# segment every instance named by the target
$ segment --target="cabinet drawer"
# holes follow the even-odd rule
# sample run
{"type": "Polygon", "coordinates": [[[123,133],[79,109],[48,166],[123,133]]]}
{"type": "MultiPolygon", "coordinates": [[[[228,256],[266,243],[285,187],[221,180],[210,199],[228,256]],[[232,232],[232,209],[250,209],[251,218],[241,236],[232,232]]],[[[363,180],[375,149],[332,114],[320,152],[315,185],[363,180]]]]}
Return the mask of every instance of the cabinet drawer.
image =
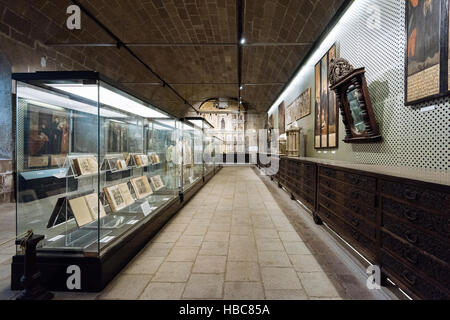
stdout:
{"type": "Polygon", "coordinates": [[[450,215],[447,215],[438,213],[428,212],[423,209],[413,207],[386,197],[382,197],[382,208],[384,213],[390,215],[397,217],[403,220],[413,226],[418,226],[432,233],[438,234],[443,237],[450,239],[450,215]]]}
{"type": "Polygon", "coordinates": [[[410,268],[401,263],[400,261],[389,254],[382,249],[381,256],[382,267],[395,278],[400,281],[415,294],[422,298],[428,299],[439,300],[443,300],[450,299],[450,295],[444,290],[434,284],[427,281],[423,278],[419,276],[410,268]]]}
{"type": "Polygon", "coordinates": [[[443,242],[428,234],[414,228],[407,224],[403,223],[389,215],[385,214],[383,217],[384,228],[391,232],[395,234],[407,242],[416,247],[423,250],[447,263],[450,263],[450,243],[447,241],[443,242]]]}
{"type": "Polygon", "coordinates": [[[324,206],[319,205],[319,216],[337,232],[338,234],[352,245],[359,248],[366,254],[367,258],[371,259],[375,258],[376,247],[375,243],[370,239],[354,228],[344,222],[330,211],[323,207],[324,206]]]}
{"type": "Polygon", "coordinates": [[[417,187],[413,185],[395,182],[387,181],[383,180],[381,183],[381,189],[382,193],[408,202],[409,203],[438,210],[444,214],[450,215],[450,194],[442,192],[417,187]]]}
{"type": "Polygon", "coordinates": [[[361,217],[355,214],[343,207],[339,205],[333,203],[327,199],[319,195],[319,204],[326,208],[326,209],[342,219],[344,221],[353,228],[357,230],[365,235],[371,239],[375,241],[377,237],[376,236],[376,229],[374,225],[361,218],[361,217]]]}
{"type": "Polygon", "coordinates": [[[319,167],[319,174],[326,177],[330,177],[344,182],[357,187],[362,188],[368,191],[372,191],[372,192],[376,190],[376,179],[371,177],[361,175],[333,169],[326,167],[319,167]]]}
{"type": "Polygon", "coordinates": [[[448,264],[445,264],[423,253],[411,245],[386,232],[382,232],[382,246],[408,262],[413,269],[419,270],[423,273],[441,283],[447,288],[450,288],[450,268],[448,264]]]}
{"type": "Polygon", "coordinates": [[[336,192],[332,189],[325,187],[319,182],[319,193],[320,193],[329,198],[340,204],[345,205],[348,201],[352,201],[356,206],[363,208],[367,207],[372,208],[376,208],[376,195],[374,194],[367,193],[363,191],[359,190],[353,190],[349,189],[347,194],[344,195],[336,192]]]}

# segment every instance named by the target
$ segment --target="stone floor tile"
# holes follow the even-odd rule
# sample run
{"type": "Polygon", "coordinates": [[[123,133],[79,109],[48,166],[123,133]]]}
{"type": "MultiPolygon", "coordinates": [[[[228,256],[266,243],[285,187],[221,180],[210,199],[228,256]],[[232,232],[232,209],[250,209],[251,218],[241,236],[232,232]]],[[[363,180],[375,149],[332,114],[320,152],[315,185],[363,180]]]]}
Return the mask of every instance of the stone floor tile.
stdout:
{"type": "Polygon", "coordinates": [[[261,282],[225,282],[224,293],[224,299],[231,300],[264,300],[265,298],[264,291],[261,282]]]}
{"type": "Polygon", "coordinates": [[[261,238],[278,239],[280,238],[278,233],[276,229],[254,229],[255,238],[261,238]]]}
{"type": "Polygon", "coordinates": [[[187,261],[187,262],[191,261],[195,261],[199,248],[197,247],[176,247],[171,250],[171,251],[169,255],[167,256],[166,261],[178,262],[187,261]]]}
{"type": "Polygon", "coordinates": [[[256,246],[251,246],[247,245],[241,246],[237,245],[233,246],[231,244],[228,253],[228,261],[257,261],[257,251],[256,246]]]}
{"type": "Polygon", "coordinates": [[[165,257],[151,257],[139,255],[128,264],[122,272],[124,274],[144,274],[151,275],[155,273],[163,262],[165,257]]]}
{"type": "Polygon", "coordinates": [[[179,240],[175,243],[175,247],[200,247],[202,243],[204,236],[192,236],[184,235],[179,238],[179,240]]]}
{"type": "Polygon", "coordinates": [[[310,250],[307,247],[304,242],[298,241],[294,241],[296,242],[283,242],[286,251],[289,255],[306,254],[311,254],[310,250]]]}
{"type": "Polygon", "coordinates": [[[292,267],[292,266],[287,254],[283,251],[259,251],[258,254],[258,260],[261,267],[265,266],[270,267],[292,267]]]}
{"type": "Polygon", "coordinates": [[[118,300],[136,300],[142,293],[150,281],[151,277],[144,275],[123,275],[121,274],[116,277],[103,291],[99,296],[99,299],[118,300]]]}
{"type": "Polygon", "coordinates": [[[208,229],[208,226],[206,225],[199,225],[191,224],[184,230],[183,235],[194,236],[204,236],[206,233],[208,229]]]}
{"type": "Polygon", "coordinates": [[[262,267],[261,271],[263,283],[266,290],[279,289],[291,289],[298,290],[303,288],[300,282],[294,269],[292,268],[262,267]]]}
{"type": "Polygon", "coordinates": [[[167,256],[174,245],[174,243],[170,242],[171,243],[156,242],[152,242],[144,248],[141,252],[140,254],[143,256],[156,257],[165,257],[167,256]]]}
{"type": "Polygon", "coordinates": [[[186,282],[189,278],[192,268],[193,262],[164,262],[160,267],[157,272],[152,279],[152,282],[186,282]]]}
{"type": "Polygon", "coordinates": [[[194,266],[192,272],[195,273],[223,273],[225,272],[226,262],[226,256],[215,256],[205,255],[202,255],[198,256],[194,264],[194,266]]]}
{"type": "Polygon", "coordinates": [[[305,290],[309,297],[320,297],[325,298],[323,297],[329,298],[334,297],[339,298],[340,296],[331,282],[325,273],[321,272],[317,272],[307,273],[299,272],[298,275],[305,290]]]}
{"type": "Polygon", "coordinates": [[[234,282],[239,281],[261,281],[259,266],[256,262],[238,261],[227,261],[225,280],[234,282]]]}
{"type": "Polygon", "coordinates": [[[256,240],[256,244],[259,251],[285,251],[284,247],[280,239],[274,239],[260,238],[256,240]]]}
{"type": "Polygon", "coordinates": [[[223,294],[223,275],[217,274],[192,274],[189,280],[186,285],[183,295],[183,299],[221,299],[223,294]]]}
{"type": "Polygon", "coordinates": [[[265,291],[266,299],[271,300],[308,300],[308,297],[304,290],[267,290],[265,291]]]}
{"type": "Polygon", "coordinates": [[[148,285],[140,296],[138,300],[177,300],[181,299],[182,294],[185,287],[185,283],[164,283],[152,282],[148,284],[148,285]]]}
{"type": "Polygon", "coordinates": [[[302,241],[302,240],[299,235],[295,232],[286,232],[280,231],[279,234],[280,237],[283,242],[289,242],[298,241],[302,241]]]}
{"type": "Polygon", "coordinates": [[[228,252],[228,242],[224,241],[204,241],[202,244],[199,254],[200,255],[209,255],[218,256],[216,255],[226,256],[228,252]]]}
{"type": "Polygon", "coordinates": [[[230,233],[228,232],[209,231],[208,231],[205,236],[204,241],[228,241],[229,239],[230,233]]]}
{"type": "Polygon", "coordinates": [[[156,243],[159,242],[175,242],[180,238],[181,234],[181,232],[159,232],[156,236],[152,241],[156,243]]]}
{"type": "Polygon", "coordinates": [[[211,223],[208,228],[208,231],[226,232],[230,232],[231,230],[231,225],[229,224],[221,224],[211,223]]]}
{"type": "Polygon", "coordinates": [[[290,255],[289,257],[293,265],[295,270],[298,272],[322,272],[324,271],[313,255],[290,255]]]}

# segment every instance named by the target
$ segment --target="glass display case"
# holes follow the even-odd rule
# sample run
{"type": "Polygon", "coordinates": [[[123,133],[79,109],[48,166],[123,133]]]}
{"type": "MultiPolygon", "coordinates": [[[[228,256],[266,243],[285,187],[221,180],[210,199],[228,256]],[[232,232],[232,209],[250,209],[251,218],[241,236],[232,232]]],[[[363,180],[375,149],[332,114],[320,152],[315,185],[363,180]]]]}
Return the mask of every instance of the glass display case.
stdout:
{"type": "Polygon", "coordinates": [[[151,218],[166,202],[178,197],[174,171],[172,177],[163,168],[164,155],[166,146],[171,143],[171,135],[155,127],[155,121],[147,119],[158,117],[175,125],[175,120],[148,104],[100,80],[91,79],[55,80],[17,81],[17,196],[17,237],[21,236],[31,229],[34,233],[44,235],[45,239],[39,244],[39,250],[67,250],[98,253],[131,229],[151,218]],[[144,145],[144,133],[153,137],[158,143],[144,145]]]}
{"type": "MultiPolygon", "coordinates": [[[[177,211],[183,198],[180,193],[202,179],[204,172],[203,159],[204,141],[203,128],[186,121],[180,121],[162,111],[94,72],[40,72],[26,74],[15,74],[17,101],[16,150],[17,238],[21,239],[29,230],[46,237],[38,244],[38,254],[74,254],[80,257],[103,257],[105,253],[123,245],[124,239],[138,238],[147,239],[151,234],[139,237],[129,236],[157,220],[159,229],[165,221],[159,217],[177,211]]],[[[17,256],[23,256],[21,248],[17,247],[17,256]]],[[[136,244],[131,251],[136,251],[140,244],[136,244]]],[[[15,269],[24,268],[18,262],[15,269]]]]}

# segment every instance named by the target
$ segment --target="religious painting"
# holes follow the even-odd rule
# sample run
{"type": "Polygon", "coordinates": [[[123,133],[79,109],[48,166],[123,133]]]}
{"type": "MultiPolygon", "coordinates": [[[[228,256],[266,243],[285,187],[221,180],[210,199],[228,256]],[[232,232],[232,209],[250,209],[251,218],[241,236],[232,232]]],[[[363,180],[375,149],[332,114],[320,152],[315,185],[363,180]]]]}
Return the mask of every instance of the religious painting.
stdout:
{"type": "Polygon", "coordinates": [[[69,118],[67,112],[51,111],[28,103],[25,121],[25,146],[24,144],[26,158],[25,159],[25,168],[47,167],[52,165],[49,159],[57,155],[65,158],[69,151],[69,118]]]}
{"type": "Polygon", "coordinates": [[[281,135],[285,133],[285,107],[284,100],[278,107],[278,123],[279,135],[281,135]]]}
{"type": "Polygon", "coordinates": [[[443,50],[442,39],[447,42],[448,35],[441,34],[441,27],[444,22],[444,16],[448,15],[441,10],[443,3],[448,0],[407,0],[406,8],[407,38],[406,88],[406,105],[415,104],[437,97],[442,94],[441,89],[441,84],[445,80],[441,78],[441,50],[443,50]]]}
{"type": "Polygon", "coordinates": [[[338,124],[337,120],[339,111],[337,106],[336,99],[336,95],[334,91],[329,88],[328,74],[328,70],[332,60],[336,58],[336,48],[337,47],[333,46],[328,53],[327,77],[328,102],[328,147],[333,148],[337,147],[338,139],[338,124]]]}
{"type": "Polygon", "coordinates": [[[269,117],[268,121],[269,127],[269,129],[273,129],[274,127],[274,117],[272,113],[269,117]]]}
{"type": "Polygon", "coordinates": [[[328,69],[332,59],[336,58],[336,46],[334,45],[315,66],[315,132],[315,149],[328,148],[336,148],[338,145],[338,111],[335,94],[329,89],[328,69]]]}
{"type": "Polygon", "coordinates": [[[112,121],[110,121],[108,127],[108,148],[107,152],[112,153],[122,153],[128,151],[128,130],[127,126],[123,123],[112,121]]]}
{"type": "Polygon", "coordinates": [[[288,126],[294,122],[303,118],[307,116],[311,113],[311,89],[309,88],[301,94],[287,107],[286,112],[286,123],[288,126]]]}

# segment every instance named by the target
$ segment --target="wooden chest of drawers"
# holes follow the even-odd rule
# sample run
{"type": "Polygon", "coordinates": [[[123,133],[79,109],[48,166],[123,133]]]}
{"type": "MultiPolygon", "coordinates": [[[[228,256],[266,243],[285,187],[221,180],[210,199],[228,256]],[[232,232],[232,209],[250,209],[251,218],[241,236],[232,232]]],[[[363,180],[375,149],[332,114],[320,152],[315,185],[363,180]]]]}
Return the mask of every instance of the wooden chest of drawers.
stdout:
{"type": "Polygon", "coordinates": [[[450,192],[445,192],[444,188],[438,188],[434,185],[393,180],[381,179],[379,183],[382,218],[381,231],[382,229],[381,257],[380,257],[382,269],[389,276],[406,287],[408,292],[415,297],[433,299],[450,299],[450,192]]]}
{"type": "Polygon", "coordinates": [[[318,203],[317,214],[322,219],[343,238],[353,246],[357,248],[369,259],[373,261],[377,259],[377,241],[379,237],[377,229],[377,212],[376,207],[377,203],[376,188],[376,182],[373,178],[355,174],[327,167],[319,166],[318,185],[318,203]],[[364,183],[368,183],[368,188],[360,188],[364,183]]]}
{"type": "Polygon", "coordinates": [[[340,167],[309,160],[281,157],[278,171],[273,178],[290,193],[292,197],[301,201],[318,217],[327,223],[332,229],[373,263],[381,267],[383,275],[390,278],[412,297],[423,299],[450,299],[450,186],[423,182],[346,167],[340,167]]]}
{"type": "Polygon", "coordinates": [[[275,178],[281,186],[285,187],[291,195],[291,197],[297,199],[313,212],[315,212],[316,204],[316,182],[317,168],[316,164],[289,158],[282,157],[280,160],[278,173],[275,178]]]}

